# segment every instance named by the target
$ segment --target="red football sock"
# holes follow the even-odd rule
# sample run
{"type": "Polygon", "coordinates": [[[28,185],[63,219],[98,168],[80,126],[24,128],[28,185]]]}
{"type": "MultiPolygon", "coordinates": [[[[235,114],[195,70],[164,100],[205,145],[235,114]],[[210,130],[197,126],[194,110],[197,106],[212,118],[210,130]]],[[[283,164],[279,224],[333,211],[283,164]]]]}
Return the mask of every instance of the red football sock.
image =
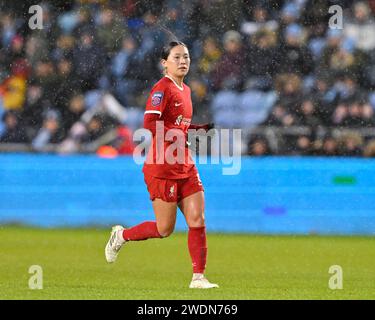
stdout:
{"type": "Polygon", "coordinates": [[[127,241],[136,241],[145,240],[151,238],[162,238],[157,229],[157,226],[155,221],[147,221],[128,229],[123,230],[123,238],[127,241]]]}
{"type": "Polygon", "coordinates": [[[206,265],[207,253],[207,249],[206,230],[205,226],[201,227],[189,227],[188,236],[188,245],[189,251],[192,261],[193,273],[204,273],[206,265]]]}

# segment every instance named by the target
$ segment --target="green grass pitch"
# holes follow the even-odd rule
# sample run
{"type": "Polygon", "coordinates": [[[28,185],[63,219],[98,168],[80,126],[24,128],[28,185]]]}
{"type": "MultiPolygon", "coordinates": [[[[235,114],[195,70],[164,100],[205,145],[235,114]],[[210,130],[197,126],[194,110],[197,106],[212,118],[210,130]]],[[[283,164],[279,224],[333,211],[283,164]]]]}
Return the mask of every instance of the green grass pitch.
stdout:
{"type": "Polygon", "coordinates": [[[148,241],[128,243],[123,247],[116,264],[107,264],[104,257],[104,247],[109,235],[109,230],[97,229],[44,229],[0,226],[0,299],[180,299],[184,300],[197,299],[246,299],[375,299],[375,238],[369,237],[270,236],[208,234],[209,251],[208,255],[207,276],[209,280],[220,285],[220,289],[204,290],[196,290],[188,289],[191,273],[191,263],[187,248],[187,236],[183,233],[177,233],[166,239],[153,239],[148,241]],[[328,282],[331,275],[328,271],[331,265],[340,265],[343,270],[343,290],[332,290],[328,288],[328,282]],[[40,265],[43,269],[43,290],[31,290],[28,286],[29,278],[33,275],[28,272],[30,265],[40,265]]]}

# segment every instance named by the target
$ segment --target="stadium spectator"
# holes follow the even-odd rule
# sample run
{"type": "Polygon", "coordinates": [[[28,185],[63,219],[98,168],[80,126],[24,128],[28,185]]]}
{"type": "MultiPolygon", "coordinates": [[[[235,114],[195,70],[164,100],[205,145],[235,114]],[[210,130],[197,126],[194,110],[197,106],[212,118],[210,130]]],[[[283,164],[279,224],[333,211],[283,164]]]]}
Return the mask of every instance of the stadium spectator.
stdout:
{"type": "MultiPolygon", "coordinates": [[[[330,6],[329,1],[323,0],[305,0],[304,3],[303,8],[301,8],[301,15],[300,19],[306,27],[307,25],[310,32],[314,33],[314,28],[315,30],[318,25],[320,29],[323,23],[324,27],[324,32],[327,27],[327,14],[330,6]]],[[[320,33],[322,30],[317,31],[320,33]]]]}
{"type": "Polygon", "coordinates": [[[357,87],[357,84],[355,80],[348,75],[343,74],[345,75],[336,75],[331,85],[329,94],[332,95],[333,100],[332,98],[334,104],[338,104],[344,102],[357,99],[359,96],[358,92],[356,91],[357,87]]]}
{"type": "Polygon", "coordinates": [[[348,109],[347,104],[342,103],[338,105],[337,106],[333,113],[331,121],[332,124],[338,126],[343,126],[344,121],[348,115],[348,109]]]}
{"type": "Polygon", "coordinates": [[[313,59],[308,47],[304,44],[304,32],[301,26],[297,24],[291,24],[286,27],[284,37],[279,49],[281,59],[279,68],[277,70],[281,73],[293,73],[305,76],[312,72],[314,68],[313,59]]]}
{"type": "Polygon", "coordinates": [[[254,138],[249,140],[248,149],[248,150],[247,154],[253,156],[264,156],[271,155],[271,151],[269,145],[267,141],[264,137],[256,137],[254,138]]]}
{"type": "Polygon", "coordinates": [[[310,137],[305,135],[302,135],[298,137],[295,143],[295,145],[292,149],[291,154],[298,155],[305,155],[305,156],[314,154],[313,153],[313,145],[312,141],[310,137]]]}
{"type": "MultiPolygon", "coordinates": [[[[48,44],[47,40],[31,35],[32,36],[29,36],[26,42],[25,49],[25,56],[30,65],[33,66],[39,61],[48,59],[49,53],[48,44]]],[[[52,55],[57,56],[57,52],[52,55]]],[[[59,46],[58,43],[57,46],[59,46]]]]}
{"type": "Polygon", "coordinates": [[[140,56],[136,53],[137,45],[133,37],[129,36],[122,40],[121,50],[116,53],[111,62],[111,69],[113,86],[115,95],[123,105],[133,105],[136,98],[135,92],[139,91],[142,85],[141,83],[139,70],[140,68],[140,56]]]}
{"type": "Polygon", "coordinates": [[[297,4],[294,2],[285,2],[285,3],[279,13],[280,21],[281,28],[283,29],[287,26],[297,22],[299,20],[301,13],[299,9],[297,4]]]}
{"type": "Polygon", "coordinates": [[[359,133],[353,131],[348,133],[344,134],[338,138],[338,153],[343,156],[361,156],[363,151],[362,152],[363,139],[359,133]]]}
{"type": "Polygon", "coordinates": [[[316,113],[319,118],[324,126],[328,126],[332,123],[331,121],[333,110],[333,105],[337,97],[335,92],[331,88],[331,81],[329,75],[325,73],[321,73],[314,79],[314,83],[311,89],[310,94],[312,98],[316,103],[316,113]]]}
{"type": "Polygon", "coordinates": [[[56,62],[56,82],[60,84],[58,86],[55,90],[55,98],[54,103],[57,109],[63,113],[68,103],[71,96],[78,90],[79,86],[79,82],[78,75],[76,75],[73,69],[73,65],[72,60],[66,58],[62,58],[56,62]]]}
{"type": "Polygon", "coordinates": [[[276,33],[267,29],[261,29],[253,34],[251,38],[249,39],[246,51],[247,64],[247,89],[259,89],[268,90],[272,89],[273,81],[273,77],[279,69],[280,61],[280,57],[277,45],[277,40],[276,33]]]}
{"type": "Polygon", "coordinates": [[[367,58],[368,58],[366,64],[362,61],[362,65],[361,65],[363,73],[361,74],[362,76],[361,86],[368,90],[372,89],[373,91],[375,88],[375,49],[368,53],[367,58]]]}
{"type": "Polygon", "coordinates": [[[276,104],[273,109],[267,118],[262,124],[262,125],[269,126],[283,126],[285,122],[284,119],[288,114],[285,108],[285,107],[280,104],[276,104]]]}
{"type": "Polygon", "coordinates": [[[207,123],[211,122],[211,117],[210,110],[208,110],[208,88],[204,81],[198,78],[194,78],[189,81],[189,85],[191,89],[191,96],[194,107],[194,123],[207,123]]]}
{"type": "Polygon", "coordinates": [[[26,85],[26,79],[21,75],[15,74],[11,74],[8,76],[2,76],[5,78],[0,85],[0,95],[2,99],[2,104],[5,110],[22,110],[25,101],[26,85]]]}
{"type": "Polygon", "coordinates": [[[143,24],[137,33],[137,39],[139,42],[139,49],[138,49],[140,57],[145,61],[148,58],[153,54],[161,49],[166,38],[165,31],[158,26],[158,17],[155,13],[151,11],[147,11],[143,16],[143,24]]]}
{"type": "Polygon", "coordinates": [[[58,78],[56,72],[55,66],[50,59],[46,59],[37,62],[34,68],[32,81],[34,81],[42,87],[43,91],[43,98],[49,105],[53,106],[56,100],[60,98],[60,96],[57,96],[57,89],[61,83],[58,83],[58,78]]]}
{"type": "Polygon", "coordinates": [[[275,32],[278,28],[278,22],[270,17],[269,10],[264,4],[256,4],[255,7],[251,4],[247,3],[244,7],[245,12],[244,13],[244,20],[241,25],[241,32],[247,35],[251,36],[257,33],[262,30],[267,30],[275,32]]]}
{"type": "Polygon", "coordinates": [[[23,37],[18,34],[15,34],[12,38],[10,42],[10,44],[4,51],[4,53],[2,59],[2,64],[7,68],[5,69],[11,72],[13,66],[14,69],[14,64],[20,64],[25,63],[24,52],[24,41],[23,37]]]}
{"type": "Polygon", "coordinates": [[[71,59],[73,54],[74,44],[75,38],[69,35],[64,35],[64,34],[59,36],[56,42],[56,47],[52,50],[51,55],[54,61],[59,61],[62,59],[71,59]]]}
{"type": "Polygon", "coordinates": [[[44,89],[40,84],[35,81],[30,81],[28,86],[26,95],[26,99],[22,113],[22,123],[28,133],[28,137],[34,137],[37,131],[42,125],[43,115],[50,105],[48,101],[44,100],[44,89]]]}
{"type": "Polygon", "coordinates": [[[362,82],[366,82],[365,77],[365,66],[367,66],[368,57],[365,53],[355,49],[352,39],[345,37],[345,34],[341,30],[333,29],[328,30],[328,36],[327,43],[322,52],[320,60],[317,66],[317,72],[328,72],[335,76],[341,76],[344,74],[350,74],[352,78],[356,78],[362,82]]]}
{"type": "Polygon", "coordinates": [[[103,115],[101,114],[95,114],[90,120],[86,126],[86,131],[84,135],[83,135],[81,139],[81,143],[87,143],[92,142],[101,137],[108,129],[105,122],[109,120],[103,115]]]}
{"type": "Polygon", "coordinates": [[[63,114],[64,120],[63,127],[65,132],[68,132],[73,125],[75,123],[79,121],[86,109],[84,97],[82,94],[77,94],[73,95],[68,103],[67,108],[63,110],[63,114]]]}
{"type": "Polygon", "coordinates": [[[7,112],[3,114],[3,120],[5,125],[4,132],[1,134],[0,139],[0,143],[25,143],[29,142],[24,128],[21,124],[19,114],[13,111],[7,111],[7,112]]]}
{"type": "Polygon", "coordinates": [[[374,114],[375,112],[373,107],[372,107],[367,101],[362,104],[361,117],[362,115],[362,126],[366,128],[374,128],[375,126],[375,118],[374,114]]]}
{"type": "Polygon", "coordinates": [[[356,47],[357,48],[364,51],[370,51],[375,49],[375,21],[373,16],[371,16],[371,11],[369,5],[364,1],[360,1],[353,4],[353,8],[354,14],[351,19],[347,22],[345,24],[344,32],[347,37],[353,39],[356,47]]]}
{"type": "Polygon", "coordinates": [[[234,30],[230,30],[224,34],[223,39],[224,52],[213,71],[210,78],[211,78],[212,84],[214,90],[218,90],[226,88],[230,88],[239,90],[242,86],[243,82],[243,66],[245,65],[244,52],[242,45],[242,39],[240,33],[234,30]]]}
{"type": "Polygon", "coordinates": [[[358,101],[353,101],[347,105],[347,115],[344,119],[342,124],[346,127],[357,128],[359,128],[364,125],[364,119],[362,116],[362,107],[358,101]]]}
{"type": "Polygon", "coordinates": [[[113,143],[116,149],[120,155],[132,155],[135,148],[136,147],[133,141],[133,132],[126,126],[122,126],[118,128],[117,133],[117,137],[114,143],[113,143]]]}
{"type": "Polygon", "coordinates": [[[322,21],[314,25],[311,25],[309,29],[305,29],[307,30],[307,37],[306,44],[308,47],[311,53],[314,60],[314,68],[316,63],[320,59],[324,48],[325,48],[326,42],[325,34],[326,32],[326,27],[327,29],[326,23],[322,21]]]}
{"type": "Polygon", "coordinates": [[[44,117],[42,126],[35,137],[32,141],[32,145],[35,150],[40,152],[49,151],[46,149],[48,144],[55,144],[59,143],[63,140],[64,136],[64,132],[61,126],[61,122],[60,115],[54,110],[50,110],[46,112],[44,117]]]}
{"type": "Polygon", "coordinates": [[[372,140],[368,142],[364,149],[363,155],[366,157],[369,157],[374,158],[375,156],[375,140],[372,140]]]}
{"type": "Polygon", "coordinates": [[[296,74],[279,74],[275,79],[275,87],[279,95],[279,103],[284,106],[289,113],[295,114],[303,98],[302,87],[302,80],[300,76],[296,74]]]}
{"type": "Polygon", "coordinates": [[[80,91],[87,91],[98,87],[98,82],[106,63],[106,57],[104,52],[101,47],[95,43],[94,39],[95,35],[88,29],[82,31],[82,32],[78,42],[78,46],[74,48],[73,55],[73,59],[75,71],[78,76],[79,74],[80,91]]]}
{"type": "Polygon", "coordinates": [[[74,10],[73,15],[73,24],[71,32],[70,33],[67,29],[66,32],[67,34],[71,34],[77,39],[81,36],[83,32],[88,31],[86,32],[92,33],[95,31],[94,20],[93,16],[94,14],[90,9],[88,6],[82,6],[78,8],[76,9],[78,10],[74,10]]]}
{"type": "Polygon", "coordinates": [[[322,122],[318,117],[316,111],[316,102],[312,99],[306,98],[308,99],[304,99],[298,109],[297,108],[296,116],[300,125],[305,126],[311,127],[313,129],[317,129],[318,126],[322,124],[322,122]]]}
{"type": "Polygon", "coordinates": [[[242,0],[232,0],[230,3],[230,10],[228,10],[228,4],[226,1],[208,0],[191,2],[196,4],[192,11],[190,23],[194,26],[195,25],[199,27],[195,36],[201,37],[202,35],[215,34],[223,35],[227,31],[232,29],[237,30],[239,29],[240,18],[242,15],[242,0]]]}
{"type": "Polygon", "coordinates": [[[204,39],[203,44],[202,52],[199,56],[197,66],[197,72],[202,76],[204,80],[208,82],[210,73],[213,72],[214,69],[222,54],[222,53],[216,41],[212,36],[209,36],[204,39]]]}
{"type": "Polygon", "coordinates": [[[127,33],[127,29],[123,20],[114,13],[112,9],[106,7],[99,15],[99,21],[97,27],[97,37],[101,45],[109,58],[116,52],[121,45],[123,39],[127,33]]]}
{"type": "Polygon", "coordinates": [[[183,13],[179,5],[177,5],[177,2],[172,2],[167,5],[167,9],[165,14],[161,18],[161,23],[165,28],[169,30],[173,30],[174,35],[179,39],[183,40],[185,43],[189,43],[189,34],[185,33],[188,27],[184,18],[183,20],[183,13]]]}
{"type": "Polygon", "coordinates": [[[338,149],[337,151],[338,146],[337,142],[333,137],[327,136],[323,141],[323,143],[320,150],[319,149],[318,154],[325,156],[337,156],[338,154],[338,149]]]}

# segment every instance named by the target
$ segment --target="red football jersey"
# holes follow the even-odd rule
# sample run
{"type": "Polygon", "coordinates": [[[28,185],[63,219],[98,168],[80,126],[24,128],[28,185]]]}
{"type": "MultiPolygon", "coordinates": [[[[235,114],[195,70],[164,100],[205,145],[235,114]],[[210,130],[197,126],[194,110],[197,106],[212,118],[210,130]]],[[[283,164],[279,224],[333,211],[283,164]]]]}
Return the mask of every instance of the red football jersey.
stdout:
{"type": "Polygon", "coordinates": [[[193,111],[191,97],[191,91],[189,87],[183,83],[181,88],[172,78],[165,76],[154,85],[147,101],[145,114],[152,113],[159,114],[159,120],[164,124],[164,138],[161,143],[155,139],[158,135],[163,133],[157,130],[157,134],[153,138],[143,169],[145,174],[160,178],[173,179],[182,179],[197,174],[196,168],[186,143],[187,134],[191,121],[193,111]],[[180,143],[178,148],[174,147],[178,145],[167,135],[177,133],[184,138],[183,143],[180,143]],[[182,158],[176,155],[183,155],[182,158]]]}

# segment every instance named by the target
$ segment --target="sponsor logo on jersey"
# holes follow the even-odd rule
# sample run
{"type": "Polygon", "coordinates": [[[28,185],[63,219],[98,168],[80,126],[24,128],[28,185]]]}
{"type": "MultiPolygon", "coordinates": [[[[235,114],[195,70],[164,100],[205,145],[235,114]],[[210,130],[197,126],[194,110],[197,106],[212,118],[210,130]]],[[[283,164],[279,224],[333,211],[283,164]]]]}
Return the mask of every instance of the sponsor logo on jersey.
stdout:
{"type": "Polygon", "coordinates": [[[163,96],[164,95],[163,92],[156,92],[152,95],[151,102],[151,103],[153,107],[157,107],[161,104],[163,96]]]}
{"type": "Polygon", "coordinates": [[[191,121],[192,120],[188,118],[184,118],[183,115],[179,115],[176,119],[175,121],[175,125],[178,125],[178,127],[181,123],[187,126],[190,125],[191,121]]]}

